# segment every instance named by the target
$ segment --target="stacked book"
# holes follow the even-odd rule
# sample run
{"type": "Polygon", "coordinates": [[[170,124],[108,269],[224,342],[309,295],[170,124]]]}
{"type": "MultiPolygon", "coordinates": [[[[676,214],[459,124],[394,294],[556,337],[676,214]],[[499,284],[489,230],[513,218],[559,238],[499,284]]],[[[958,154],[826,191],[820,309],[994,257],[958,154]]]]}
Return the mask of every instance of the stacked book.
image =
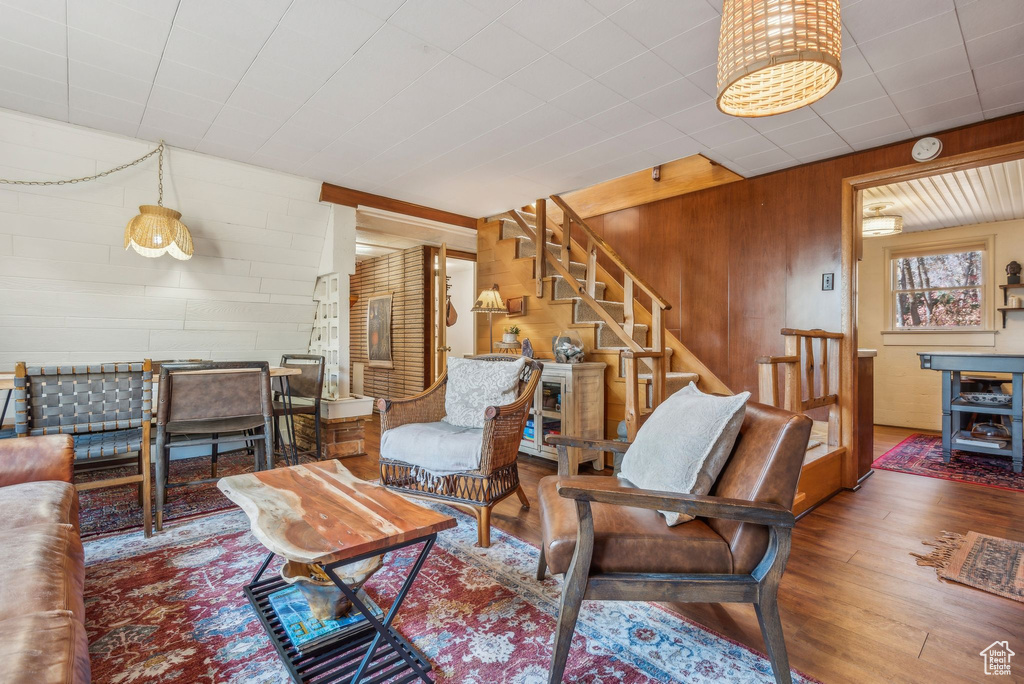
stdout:
{"type": "MultiPolygon", "coordinates": [[[[305,655],[338,641],[365,626],[366,617],[353,606],[347,615],[338,620],[320,620],[313,616],[308,604],[298,587],[290,585],[269,595],[268,599],[293,645],[301,654],[305,655]]],[[[361,588],[356,595],[374,614],[377,619],[381,619],[383,612],[361,588]]]]}

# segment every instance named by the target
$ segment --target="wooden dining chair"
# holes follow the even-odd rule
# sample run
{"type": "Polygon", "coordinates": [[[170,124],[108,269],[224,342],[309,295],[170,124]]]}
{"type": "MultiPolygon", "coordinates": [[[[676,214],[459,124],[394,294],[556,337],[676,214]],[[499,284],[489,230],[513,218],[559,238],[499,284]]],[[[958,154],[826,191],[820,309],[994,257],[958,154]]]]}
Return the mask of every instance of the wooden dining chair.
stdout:
{"type": "Polygon", "coordinates": [[[167,489],[216,482],[218,478],[216,467],[220,445],[229,442],[252,442],[254,454],[254,469],[273,468],[272,423],[273,419],[269,367],[268,362],[204,362],[200,363],[165,363],[160,367],[156,419],[156,530],[161,531],[167,489]],[[211,450],[211,477],[196,480],[171,482],[169,476],[171,450],[198,446],[209,446],[211,450]]]}
{"type": "Polygon", "coordinates": [[[150,536],[152,530],[150,441],[152,408],[152,379],[151,360],[137,362],[30,366],[21,361],[16,364],[13,395],[15,404],[15,434],[20,437],[63,433],[73,435],[76,472],[106,469],[127,464],[137,464],[137,473],[102,479],[91,479],[76,483],[76,489],[83,490],[137,483],[145,536],[150,536]]]}
{"type": "Polygon", "coordinates": [[[576,476],[570,472],[568,446],[624,453],[629,443],[552,435],[545,439],[558,447],[559,475],[542,478],[538,488],[541,511],[542,542],[537,577],[543,579],[548,566],[554,574],[565,574],[549,683],[561,682],[582,600],[595,600],[724,603],[753,603],[776,681],[789,684],[791,678],[777,599],[779,584],[789,556],[794,517],[791,509],[811,428],[810,418],[763,405],[748,402],[740,435],[709,496],[641,489],[618,477],[576,476]],[[670,511],[695,516],[694,520],[670,527],[658,511],[670,511]]]}
{"type": "MultiPolygon", "coordinates": [[[[321,429],[319,421],[325,373],[325,359],[323,355],[303,354],[284,354],[281,358],[281,367],[300,369],[300,375],[275,378],[273,385],[275,445],[283,449],[281,431],[278,420],[282,417],[292,421],[295,415],[313,415],[316,456],[317,461],[322,457],[321,429]],[[295,403],[294,399],[299,399],[301,403],[295,403]]],[[[289,438],[297,438],[293,433],[289,438]]]]}

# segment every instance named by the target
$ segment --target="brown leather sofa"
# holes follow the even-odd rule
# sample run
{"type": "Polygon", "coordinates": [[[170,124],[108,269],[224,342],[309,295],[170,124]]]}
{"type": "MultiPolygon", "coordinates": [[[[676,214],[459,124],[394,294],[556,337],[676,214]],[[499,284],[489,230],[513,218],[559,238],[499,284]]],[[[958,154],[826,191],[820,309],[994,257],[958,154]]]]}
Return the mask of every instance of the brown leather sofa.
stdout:
{"type": "Polygon", "coordinates": [[[90,682],[90,675],[83,595],[84,581],[84,551],[79,535],[78,498],[72,482],[74,453],[72,438],[68,434],[0,440],[0,683],[64,684],[90,682]]]}

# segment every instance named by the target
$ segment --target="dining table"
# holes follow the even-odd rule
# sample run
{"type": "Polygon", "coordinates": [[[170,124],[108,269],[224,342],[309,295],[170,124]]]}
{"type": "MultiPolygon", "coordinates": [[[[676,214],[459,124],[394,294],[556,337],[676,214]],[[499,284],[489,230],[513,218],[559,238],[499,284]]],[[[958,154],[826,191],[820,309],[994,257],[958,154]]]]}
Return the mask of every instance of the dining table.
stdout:
{"type": "MultiPolygon", "coordinates": [[[[298,449],[296,439],[292,406],[292,398],[289,380],[290,376],[301,375],[301,369],[294,367],[270,366],[269,371],[270,378],[280,378],[282,385],[282,401],[285,405],[285,426],[291,451],[291,459],[285,452],[285,459],[289,462],[298,463],[298,449]]],[[[0,410],[0,428],[2,428],[6,414],[15,386],[15,371],[0,371],[0,391],[7,391],[3,406],[0,410]]],[[[159,375],[154,373],[153,382],[153,390],[155,394],[159,384],[159,375]]],[[[200,371],[184,371],[198,374],[225,371],[199,370],[200,371]]]]}

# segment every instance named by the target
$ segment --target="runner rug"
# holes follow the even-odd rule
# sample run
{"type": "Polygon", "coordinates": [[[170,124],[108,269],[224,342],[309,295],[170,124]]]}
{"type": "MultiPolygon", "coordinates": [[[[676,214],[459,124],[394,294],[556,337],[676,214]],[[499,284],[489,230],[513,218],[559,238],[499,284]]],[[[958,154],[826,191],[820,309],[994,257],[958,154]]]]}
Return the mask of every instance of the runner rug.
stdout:
{"type": "Polygon", "coordinates": [[[927,554],[910,554],[917,558],[918,565],[935,567],[939,578],[963,584],[1024,603],[1024,543],[968,531],[967,536],[944,531],[934,542],[924,541],[924,545],[936,547],[934,551],[927,554]]]}
{"type": "Polygon", "coordinates": [[[945,463],[942,458],[940,436],[927,434],[912,434],[872,463],[873,468],[969,483],[1015,491],[1024,491],[1024,474],[1014,473],[1010,458],[953,450],[950,463],[945,463]]]}
{"type": "MultiPolygon", "coordinates": [[[[283,683],[291,680],[241,591],[267,553],[250,533],[246,516],[235,510],[168,525],[164,532],[146,541],[139,532],[86,539],[86,612],[93,682],[123,684],[160,681],[179,683],[283,683]]],[[[443,532],[395,621],[397,629],[425,653],[437,682],[533,684],[547,681],[562,578],[535,579],[538,549],[495,528],[491,549],[476,548],[475,522],[465,514],[444,508],[458,519],[459,527],[443,532]]],[[[774,682],[767,658],[652,603],[584,602],[583,606],[566,669],[566,681],[613,683],[618,682],[774,682]]],[[[384,568],[367,583],[366,590],[377,601],[393,597],[419,547],[389,554],[384,568]]],[[[796,682],[815,681],[794,672],[796,682]]]]}

